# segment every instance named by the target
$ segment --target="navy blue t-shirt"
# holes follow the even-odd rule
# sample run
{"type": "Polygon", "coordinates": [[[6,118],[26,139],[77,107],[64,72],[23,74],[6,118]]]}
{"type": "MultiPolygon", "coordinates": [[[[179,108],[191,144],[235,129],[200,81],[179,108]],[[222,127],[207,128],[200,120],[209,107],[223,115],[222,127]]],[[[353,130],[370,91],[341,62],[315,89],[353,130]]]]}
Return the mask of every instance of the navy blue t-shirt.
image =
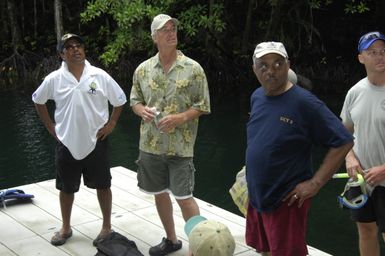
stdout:
{"type": "Polygon", "coordinates": [[[246,171],[250,202],[254,208],[261,212],[269,212],[279,207],[284,197],[299,183],[309,179],[313,176],[311,152],[314,144],[322,145],[328,148],[341,146],[353,140],[352,136],[345,128],[335,114],[330,111],[323,102],[308,91],[295,85],[284,93],[277,96],[266,96],[262,87],[255,90],[251,97],[251,113],[247,128],[246,171]]]}

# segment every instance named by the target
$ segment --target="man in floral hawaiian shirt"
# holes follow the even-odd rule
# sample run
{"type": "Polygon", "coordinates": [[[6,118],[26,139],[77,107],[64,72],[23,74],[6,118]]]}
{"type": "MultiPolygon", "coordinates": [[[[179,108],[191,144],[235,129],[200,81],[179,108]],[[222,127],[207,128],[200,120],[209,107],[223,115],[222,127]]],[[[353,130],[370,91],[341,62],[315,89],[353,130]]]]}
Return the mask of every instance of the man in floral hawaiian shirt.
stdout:
{"type": "Polygon", "coordinates": [[[166,255],[181,248],[183,244],[177,238],[174,225],[173,208],[170,193],[174,196],[182,211],[184,219],[188,220],[192,216],[199,215],[199,208],[193,197],[194,179],[193,151],[198,128],[198,119],[200,115],[210,113],[210,104],[208,87],[205,74],[199,63],[185,56],[181,51],[177,50],[177,30],[178,20],[164,14],[159,14],[153,20],[151,27],[151,34],[159,52],[153,57],[140,64],[133,75],[133,84],[130,97],[130,104],[134,112],[142,118],[140,130],[140,139],[138,165],[138,186],[143,191],[154,195],[159,216],[165,229],[166,236],[159,245],[150,248],[149,255],[166,255]]]}

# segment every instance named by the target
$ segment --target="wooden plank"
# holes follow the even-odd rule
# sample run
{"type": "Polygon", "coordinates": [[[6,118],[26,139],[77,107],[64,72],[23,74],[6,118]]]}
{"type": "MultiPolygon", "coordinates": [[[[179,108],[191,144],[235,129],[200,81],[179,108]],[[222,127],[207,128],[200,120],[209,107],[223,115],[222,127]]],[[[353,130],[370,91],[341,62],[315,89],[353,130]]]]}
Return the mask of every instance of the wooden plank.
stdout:
{"type": "MultiPolygon", "coordinates": [[[[59,193],[56,189],[54,179],[18,187],[27,193],[36,195],[31,203],[10,205],[6,208],[0,208],[0,221],[1,225],[0,240],[0,255],[4,256],[57,255],[70,255],[75,256],[92,255],[96,254],[96,248],[92,246],[92,241],[100,231],[102,219],[95,190],[81,186],[80,192],[76,193],[71,220],[73,232],[73,237],[63,246],[55,247],[50,244],[50,240],[54,232],[59,230],[61,226],[61,217],[58,197],[59,193]]],[[[161,239],[165,234],[155,206],[153,196],[140,192],[137,186],[136,173],[120,166],[111,168],[112,176],[112,188],[113,197],[112,220],[113,229],[135,242],[144,255],[148,255],[148,251],[151,246],[159,243],[161,239]]],[[[236,241],[235,255],[244,256],[259,255],[244,243],[245,219],[212,204],[196,198],[202,215],[209,219],[215,219],[228,226],[236,241]]],[[[187,256],[188,246],[188,239],[184,232],[184,220],[179,207],[174,199],[172,199],[174,208],[175,226],[178,237],[183,243],[182,249],[171,255],[180,256],[187,256]]],[[[309,246],[309,254],[315,256],[324,256],[329,255],[309,246]]]]}

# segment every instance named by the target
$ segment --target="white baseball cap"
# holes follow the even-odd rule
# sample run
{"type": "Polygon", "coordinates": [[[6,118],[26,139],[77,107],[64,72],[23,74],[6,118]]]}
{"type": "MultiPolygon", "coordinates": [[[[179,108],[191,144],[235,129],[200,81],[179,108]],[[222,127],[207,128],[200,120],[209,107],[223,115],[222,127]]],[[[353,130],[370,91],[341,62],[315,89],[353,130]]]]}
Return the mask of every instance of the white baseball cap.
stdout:
{"type": "Polygon", "coordinates": [[[284,46],[281,42],[276,42],[270,41],[272,42],[263,42],[257,45],[254,51],[253,57],[254,56],[255,58],[259,58],[267,54],[273,53],[278,54],[285,58],[288,58],[288,55],[286,50],[284,46]]]}
{"type": "Polygon", "coordinates": [[[166,14],[158,14],[158,15],[154,17],[152,22],[151,25],[151,35],[153,36],[158,29],[162,28],[165,24],[166,23],[171,20],[173,21],[174,25],[178,25],[179,23],[179,22],[176,18],[172,18],[172,17],[166,14]]]}
{"type": "Polygon", "coordinates": [[[189,239],[189,246],[194,256],[233,256],[235,248],[235,240],[227,226],[217,221],[213,220],[209,220],[199,215],[191,217],[186,223],[185,226],[185,231],[189,239]]]}

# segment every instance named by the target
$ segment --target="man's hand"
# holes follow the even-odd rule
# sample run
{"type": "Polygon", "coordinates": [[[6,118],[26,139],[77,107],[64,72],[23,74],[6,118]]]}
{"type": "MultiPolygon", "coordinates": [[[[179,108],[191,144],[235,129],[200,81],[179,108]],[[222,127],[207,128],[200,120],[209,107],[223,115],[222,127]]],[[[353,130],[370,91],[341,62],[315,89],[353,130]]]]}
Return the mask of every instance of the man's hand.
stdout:
{"type": "Polygon", "coordinates": [[[51,135],[58,141],[60,140],[58,139],[56,134],[55,127],[56,124],[52,122],[48,124],[47,123],[46,128],[51,135]]]}
{"type": "Polygon", "coordinates": [[[58,141],[59,141],[56,134],[55,127],[56,124],[52,121],[48,112],[48,110],[45,104],[39,104],[35,103],[35,107],[39,116],[43,123],[46,128],[51,135],[58,141]]]}
{"type": "Polygon", "coordinates": [[[356,157],[353,151],[351,150],[347,155],[345,159],[346,170],[350,177],[356,177],[358,172],[363,175],[364,175],[363,170],[359,161],[356,157]]]}
{"type": "Polygon", "coordinates": [[[151,122],[154,118],[155,116],[154,109],[147,106],[144,106],[144,107],[139,115],[141,116],[143,121],[146,122],[151,122]]]}
{"type": "Polygon", "coordinates": [[[167,133],[171,131],[176,127],[181,125],[188,120],[185,114],[183,113],[179,113],[177,114],[173,114],[166,116],[159,120],[158,124],[157,125],[158,129],[162,132],[167,133]]]}
{"type": "Polygon", "coordinates": [[[98,131],[96,136],[98,140],[99,139],[104,140],[113,130],[114,129],[119,118],[123,109],[123,105],[117,107],[113,107],[112,113],[110,118],[108,122],[98,131]]]}
{"type": "Polygon", "coordinates": [[[116,125],[116,122],[111,120],[110,121],[106,123],[104,127],[103,127],[98,131],[96,136],[98,140],[99,139],[104,140],[113,130],[116,125]]]}
{"type": "Polygon", "coordinates": [[[283,200],[284,201],[289,200],[288,203],[289,206],[293,204],[296,201],[298,201],[298,207],[300,208],[305,200],[314,196],[317,194],[321,186],[311,179],[306,181],[305,181],[298,184],[297,185],[283,200]]]}
{"type": "Polygon", "coordinates": [[[364,173],[364,179],[366,180],[367,184],[373,187],[374,187],[378,185],[385,180],[385,166],[381,165],[383,166],[377,166],[370,168],[365,172],[364,173]]]}

